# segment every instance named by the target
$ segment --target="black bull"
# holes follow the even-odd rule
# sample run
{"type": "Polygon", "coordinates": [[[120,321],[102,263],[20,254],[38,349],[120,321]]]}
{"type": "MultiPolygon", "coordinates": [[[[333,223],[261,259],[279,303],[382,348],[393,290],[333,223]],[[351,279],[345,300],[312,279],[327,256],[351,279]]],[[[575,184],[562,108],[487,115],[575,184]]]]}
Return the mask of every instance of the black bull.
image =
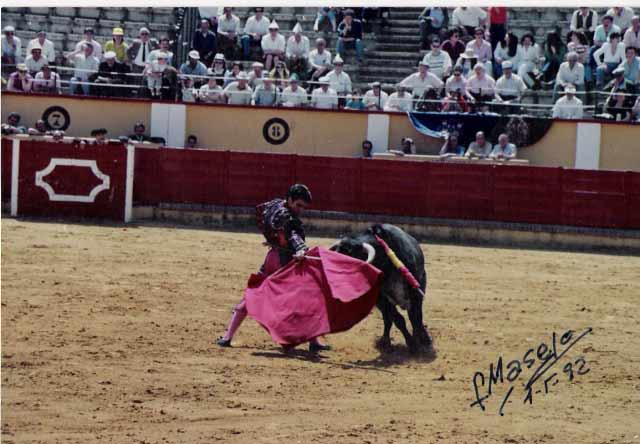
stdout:
{"type": "Polygon", "coordinates": [[[423,323],[422,311],[423,295],[411,286],[395,267],[373,234],[377,235],[386,242],[417,280],[423,293],[426,288],[427,275],[425,269],[424,256],[418,242],[411,236],[396,226],[388,224],[374,225],[361,234],[341,238],[331,249],[340,253],[366,261],[369,255],[365,244],[371,245],[375,251],[375,255],[371,263],[384,273],[377,305],[382,314],[384,322],[384,333],[378,344],[384,348],[390,347],[390,331],[393,323],[403,334],[407,345],[412,352],[416,352],[421,348],[429,349],[432,343],[429,333],[423,323]],[[395,306],[399,306],[408,312],[413,334],[409,333],[404,319],[395,306]]]}

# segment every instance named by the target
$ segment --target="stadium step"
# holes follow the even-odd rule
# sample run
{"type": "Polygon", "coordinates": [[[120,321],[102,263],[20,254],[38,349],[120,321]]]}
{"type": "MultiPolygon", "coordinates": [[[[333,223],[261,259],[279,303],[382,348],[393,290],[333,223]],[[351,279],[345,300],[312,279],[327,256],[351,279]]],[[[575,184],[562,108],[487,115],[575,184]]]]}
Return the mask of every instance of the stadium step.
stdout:
{"type": "Polygon", "coordinates": [[[390,43],[412,43],[419,44],[420,40],[420,35],[404,35],[386,34],[382,34],[377,37],[377,42],[381,44],[390,43]]]}
{"type": "Polygon", "coordinates": [[[375,46],[376,51],[391,51],[396,52],[398,51],[403,52],[414,53],[414,54],[418,53],[420,49],[420,45],[417,43],[380,43],[375,46]]]}

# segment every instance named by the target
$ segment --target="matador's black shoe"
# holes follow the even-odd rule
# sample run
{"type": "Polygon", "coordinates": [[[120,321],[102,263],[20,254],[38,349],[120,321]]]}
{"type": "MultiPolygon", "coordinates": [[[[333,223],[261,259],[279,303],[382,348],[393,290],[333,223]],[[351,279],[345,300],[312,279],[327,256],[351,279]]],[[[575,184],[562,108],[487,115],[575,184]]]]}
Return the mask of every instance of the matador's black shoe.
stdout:
{"type": "Polygon", "coordinates": [[[219,337],[216,341],[217,345],[221,347],[231,347],[231,341],[230,339],[226,339],[223,337],[219,337]]]}
{"type": "Polygon", "coordinates": [[[325,345],[318,343],[309,343],[309,351],[312,353],[317,353],[321,351],[329,351],[333,348],[329,345],[325,345]]]}

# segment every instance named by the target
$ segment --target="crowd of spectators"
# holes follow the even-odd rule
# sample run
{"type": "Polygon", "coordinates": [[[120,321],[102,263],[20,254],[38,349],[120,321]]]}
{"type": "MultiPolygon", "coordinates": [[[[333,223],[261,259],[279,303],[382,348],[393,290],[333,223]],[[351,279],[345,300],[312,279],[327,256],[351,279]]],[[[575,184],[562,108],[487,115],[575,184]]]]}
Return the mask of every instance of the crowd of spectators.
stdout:
{"type": "Polygon", "coordinates": [[[193,34],[187,60],[179,65],[174,64],[170,40],[163,36],[154,37],[146,27],[140,28],[136,39],[127,42],[122,28],[113,28],[111,40],[102,45],[94,39],[94,29],[87,28],[74,50],[62,55],[69,67],[51,68],[57,54],[43,29],[27,45],[27,57],[22,61],[22,43],[11,26],[4,27],[2,41],[2,64],[14,67],[5,82],[9,91],[60,93],[65,83],[60,77],[61,69],[74,69],[67,86],[72,94],[124,97],[133,95],[188,102],[358,110],[480,112],[518,113],[523,110],[522,100],[528,91],[548,90],[553,102],[551,113],[554,117],[582,118],[586,107],[596,108],[595,113],[621,120],[638,119],[638,86],[640,82],[640,19],[630,7],[612,7],[602,15],[590,8],[580,8],[573,13],[566,40],[560,30],[548,32],[544,40],[538,43],[532,32],[519,36],[509,28],[509,9],[500,7],[425,8],[418,16],[421,46],[427,51],[420,61],[415,72],[392,86],[371,82],[367,91],[353,90],[351,76],[343,69],[348,52],[354,55],[354,63],[361,64],[364,58],[363,34],[370,30],[372,18],[380,18],[383,26],[389,28],[390,8],[319,8],[313,31],[335,36],[335,49],[330,50],[324,37],[309,41],[300,23],[285,31],[260,8],[254,8],[244,24],[231,7],[223,7],[220,16],[203,18],[193,34]]]}

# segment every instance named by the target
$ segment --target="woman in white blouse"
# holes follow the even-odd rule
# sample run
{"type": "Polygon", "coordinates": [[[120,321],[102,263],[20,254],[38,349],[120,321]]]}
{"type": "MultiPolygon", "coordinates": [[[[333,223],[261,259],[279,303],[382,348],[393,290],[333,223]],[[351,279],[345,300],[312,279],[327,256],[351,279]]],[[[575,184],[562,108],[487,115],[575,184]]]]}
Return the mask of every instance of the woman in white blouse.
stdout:
{"type": "Polygon", "coordinates": [[[593,56],[597,64],[596,75],[596,84],[597,88],[602,88],[604,85],[605,76],[613,71],[625,58],[625,47],[624,43],[620,42],[621,37],[619,33],[613,31],[609,36],[609,41],[605,42],[601,47],[594,52],[593,56]]]}
{"type": "Polygon", "coordinates": [[[527,33],[522,37],[519,49],[519,59],[520,65],[518,71],[518,75],[522,78],[529,88],[533,87],[534,83],[534,77],[537,77],[539,73],[538,65],[544,61],[544,58],[540,46],[535,43],[535,39],[531,33],[527,33]]]}
{"type": "Polygon", "coordinates": [[[511,32],[508,32],[503,40],[497,44],[493,54],[495,59],[494,70],[495,75],[494,78],[499,78],[502,74],[501,64],[505,61],[512,61],[514,73],[518,71],[520,61],[519,45],[518,37],[511,32]]]}

